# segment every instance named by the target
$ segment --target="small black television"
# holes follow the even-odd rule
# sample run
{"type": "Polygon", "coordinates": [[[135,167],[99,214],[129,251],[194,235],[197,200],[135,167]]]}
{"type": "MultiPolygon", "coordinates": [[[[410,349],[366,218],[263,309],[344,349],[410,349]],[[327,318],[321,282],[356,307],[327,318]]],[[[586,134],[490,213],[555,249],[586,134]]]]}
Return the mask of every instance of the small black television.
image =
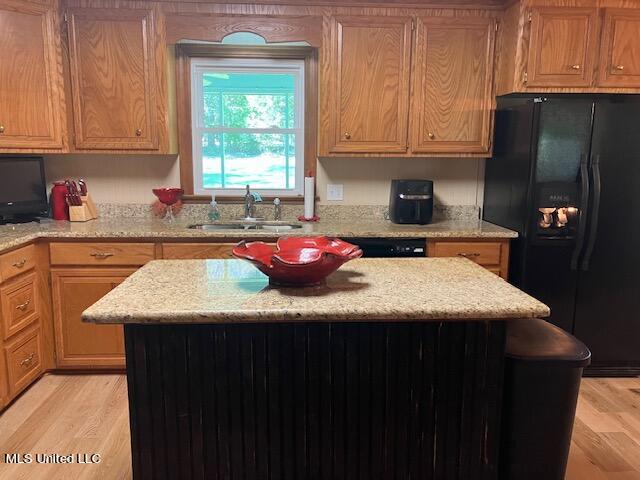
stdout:
{"type": "Polygon", "coordinates": [[[0,223],[9,223],[31,221],[36,220],[38,216],[48,216],[48,207],[43,159],[42,157],[0,157],[0,223]]]}

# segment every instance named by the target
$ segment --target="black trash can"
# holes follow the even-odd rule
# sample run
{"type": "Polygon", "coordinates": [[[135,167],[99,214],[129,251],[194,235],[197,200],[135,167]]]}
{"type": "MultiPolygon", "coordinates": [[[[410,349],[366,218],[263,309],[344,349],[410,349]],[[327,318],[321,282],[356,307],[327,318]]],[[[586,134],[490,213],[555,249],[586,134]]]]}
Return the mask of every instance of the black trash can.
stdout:
{"type": "Polygon", "coordinates": [[[563,330],[547,322],[537,319],[522,319],[508,322],[507,331],[503,416],[500,456],[501,480],[564,480],[577,401],[583,368],[590,363],[591,353],[584,344],[563,330]]]}

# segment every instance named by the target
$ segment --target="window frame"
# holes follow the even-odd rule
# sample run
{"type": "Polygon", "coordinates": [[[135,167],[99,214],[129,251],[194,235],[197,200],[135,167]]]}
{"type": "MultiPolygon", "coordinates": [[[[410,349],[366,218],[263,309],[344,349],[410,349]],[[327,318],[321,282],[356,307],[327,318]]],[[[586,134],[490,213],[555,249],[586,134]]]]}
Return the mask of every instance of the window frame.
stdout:
{"type": "Polygon", "coordinates": [[[245,188],[205,188],[203,184],[202,135],[206,133],[218,134],[229,133],[295,134],[295,188],[267,189],[252,186],[252,190],[264,196],[293,197],[304,195],[304,135],[305,105],[304,101],[305,87],[305,66],[302,59],[198,57],[193,57],[191,63],[191,91],[193,175],[193,191],[194,195],[244,196],[245,188]],[[290,128],[276,128],[223,127],[225,126],[207,127],[203,124],[204,110],[202,83],[202,76],[207,73],[222,72],[230,73],[286,73],[295,75],[294,110],[294,125],[290,128]]]}
{"type": "MultiPolygon", "coordinates": [[[[183,200],[188,203],[207,203],[210,199],[210,195],[194,195],[192,146],[193,140],[191,121],[191,62],[193,58],[209,57],[224,58],[259,58],[300,59],[305,61],[304,120],[304,175],[315,176],[317,171],[318,111],[318,48],[310,46],[278,46],[274,45],[254,46],[220,45],[185,43],[175,44],[175,58],[176,100],[175,104],[181,185],[185,192],[183,200]]],[[[220,195],[215,198],[221,203],[236,203],[242,201],[243,196],[231,195],[220,195]]],[[[283,203],[303,203],[304,195],[282,196],[283,203]]],[[[262,200],[271,201],[274,197],[266,194],[262,200]]]]}

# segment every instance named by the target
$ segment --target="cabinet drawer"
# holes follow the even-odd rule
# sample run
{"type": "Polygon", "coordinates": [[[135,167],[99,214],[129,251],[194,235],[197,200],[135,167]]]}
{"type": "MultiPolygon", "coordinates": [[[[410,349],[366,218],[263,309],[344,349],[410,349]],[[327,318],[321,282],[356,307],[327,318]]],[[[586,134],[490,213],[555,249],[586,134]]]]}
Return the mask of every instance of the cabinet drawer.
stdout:
{"type": "Polygon", "coordinates": [[[454,257],[458,256],[470,259],[482,265],[499,265],[501,258],[501,243],[487,242],[434,242],[428,252],[429,256],[434,257],[454,257]]]}
{"type": "Polygon", "coordinates": [[[29,245],[0,256],[0,281],[5,281],[24,272],[28,271],[34,268],[36,264],[36,254],[34,245],[29,245]]]}
{"type": "Polygon", "coordinates": [[[30,384],[41,372],[41,349],[40,328],[34,328],[22,334],[12,342],[5,346],[5,351],[8,374],[9,386],[10,394],[13,396],[30,384]]]}
{"type": "Polygon", "coordinates": [[[162,247],[164,259],[221,259],[234,258],[232,254],[232,249],[238,244],[232,243],[164,243],[162,247]]]}
{"type": "Polygon", "coordinates": [[[17,333],[35,321],[38,316],[37,300],[36,279],[35,273],[32,273],[16,281],[4,286],[0,289],[0,301],[2,310],[3,330],[4,340],[17,333]]]}
{"type": "Polygon", "coordinates": [[[94,266],[99,265],[116,266],[140,266],[154,259],[154,245],[150,243],[78,243],[54,243],[50,245],[50,260],[52,265],[79,265],[94,266]]]}

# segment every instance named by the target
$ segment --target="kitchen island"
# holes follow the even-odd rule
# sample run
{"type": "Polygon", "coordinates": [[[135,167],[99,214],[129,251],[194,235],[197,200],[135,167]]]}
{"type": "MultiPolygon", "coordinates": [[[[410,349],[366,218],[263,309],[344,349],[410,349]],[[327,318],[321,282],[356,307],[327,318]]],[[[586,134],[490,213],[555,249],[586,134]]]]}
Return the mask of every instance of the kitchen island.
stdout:
{"type": "Polygon", "coordinates": [[[267,278],[248,264],[237,260],[152,261],[83,313],[84,322],[125,324],[125,331],[134,477],[138,479],[185,478],[309,479],[464,478],[497,478],[498,435],[500,426],[505,320],[548,316],[549,308],[467,259],[426,258],[422,259],[362,259],[350,262],[328,278],[325,285],[301,289],[269,286],[267,278]]]}

